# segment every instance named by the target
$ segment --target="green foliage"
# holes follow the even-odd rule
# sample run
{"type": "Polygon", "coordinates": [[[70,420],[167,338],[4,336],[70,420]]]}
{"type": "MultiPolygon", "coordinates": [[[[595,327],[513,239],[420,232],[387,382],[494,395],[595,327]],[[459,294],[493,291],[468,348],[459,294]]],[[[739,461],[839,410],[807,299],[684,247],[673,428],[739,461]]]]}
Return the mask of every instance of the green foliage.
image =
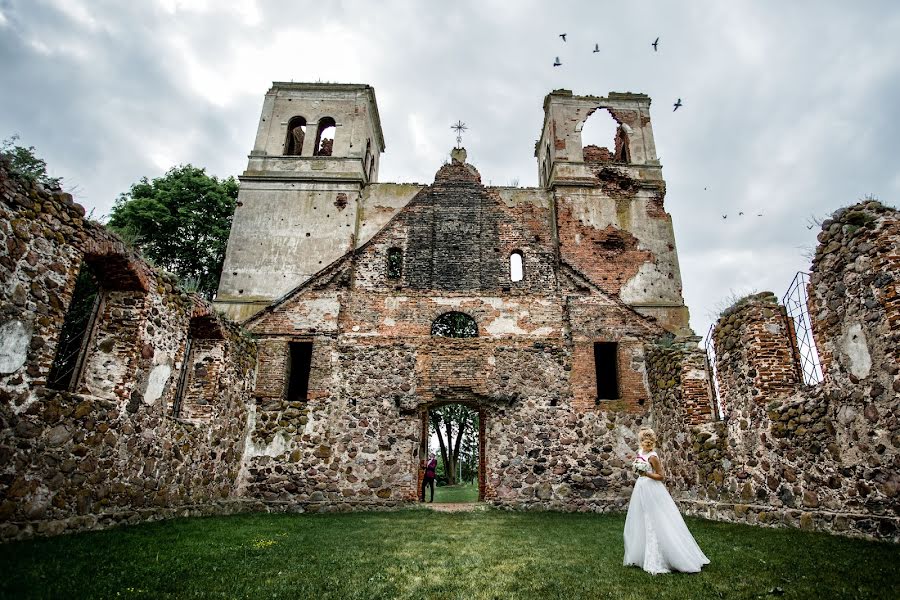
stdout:
{"type": "Polygon", "coordinates": [[[401,249],[397,248],[392,248],[388,250],[388,277],[394,279],[399,278],[402,274],[403,255],[401,249]]]}
{"type": "Polygon", "coordinates": [[[445,313],[441,315],[433,322],[431,335],[438,337],[449,337],[458,338],[477,337],[478,333],[477,325],[472,317],[464,313],[454,311],[445,313]]]}
{"type": "Polygon", "coordinates": [[[440,485],[436,487],[434,503],[472,503],[477,502],[479,493],[477,484],[471,483],[456,485],[440,485]]]}
{"type": "Polygon", "coordinates": [[[0,154],[9,160],[10,171],[29,181],[36,181],[48,188],[55,189],[60,188],[62,177],[52,177],[48,175],[46,162],[37,156],[34,146],[25,147],[18,145],[19,137],[16,133],[0,143],[0,154]]]}
{"type": "Polygon", "coordinates": [[[900,585],[900,546],[792,529],[773,529],[689,519],[687,524],[711,562],[700,574],[650,575],[635,567],[622,567],[624,514],[531,513],[490,510],[447,514],[418,509],[396,512],[363,512],[347,514],[257,514],[172,520],[87,533],[0,544],[0,561],[7,576],[0,578],[0,598],[311,598],[320,599],[461,598],[682,600],[772,598],[774,589],[784,590],[783,599],[895,598],[900,585]]]}
{"type": "Polygon", "coordinates": [[[462,466],[463,481],[471,481],[473,469],[476,477],[478,462],[478,445],[477,436],[479,428],[479,413],[461,404],[449,404],[431,410],[429,413],[431,433],[438,437],[439,447],[439,457],[436,481],[440,484],[455,485],[462,466]]]}
{"type": "Polygon", "coordinates": [[[222,180],[206,174],[205,170],[187,164],[169,170],[164,176],[150,181],[145,177],[117,199],[110,216],[108,227],[136,245],[144,255],[156,265],[176,275],[183,281],[197,282],[191,286],[206,297],[211,298],[217,289],[238,191],[238,184],[233,177],[222,180]]]}

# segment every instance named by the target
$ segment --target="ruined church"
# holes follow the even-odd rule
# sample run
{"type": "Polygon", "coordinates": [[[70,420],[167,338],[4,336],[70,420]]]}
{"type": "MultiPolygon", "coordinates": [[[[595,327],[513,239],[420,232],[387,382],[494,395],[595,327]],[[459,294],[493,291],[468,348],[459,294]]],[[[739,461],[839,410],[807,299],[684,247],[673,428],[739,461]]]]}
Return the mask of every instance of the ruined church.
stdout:
{"type": "Polygon", "coordinates": [[[635,479],[628,466],[640,425],[657,429],[673,495],[685,512],[717,519],[898,540],[900,361],[900,219],[896,210],[870,200],[839,211],[823,224],[809,282],[807,307],[824,377],[814,384],[804,380],[795,322],[772,293],[750,296],[724,312],[711,334],[712,363],[688,325],[674,235],[650,119],[650,97],[629,92],[589,97],[558,89],[545,96],[543,124],[535,123],[537,188],[485,186],[474,156],[457,146],[427,185],[379,182],[379,162],[385,146],[374,90],[368,85],[275,83],[264,98],[257,134],[243,175],[215,304],[180,289],[174,277],[150,265],[114,235],[89,220],[70,195],[21,179],[0,164],[0,499],[0,539],[13,539],[169,517],[257,510],[307,512],[396,508],[416,503],[428,439],[428,410],[459,402],[479,412],[479,497],[498,508],[603,511],[624,510],[635,479]],[[605,113],[617,123],[610,149],[582,144],[584,122],[605,113]]]}
{"type": "MultiPolygon", "coordinates": [[[[605,506],[622,501],[621,486],[632,482],[629,474],[618,472],[638,421],[649,408],[644,345],[658,340],[690,337],[670,216],[664,211],[664,186],[649,117],[650,98],[636,93],[584,98],[562,90],[549,94],[535,152],[540,188],[487,187],[462,148],[453,149],[449,163],[438,165],[432,185],[378,183],[379,156],[385,147],[373,89],[366,85],[276,84],[266,95],[255,145],[245,170],[216,304],[253,334],[259,347],[254,436],[246,461],[248,494],[311,494],[336,501],[415,500],[418,467],[425,452],[428,409],[449,402],[462,402],[480,411],[480,492],[483,499],[517,503],[544,501],[605,506]],[[594,111],[607,111],[618,123],[617,152],[582,147],[580,129],[594,111]],[[326,148],[322,138],[330,128],[334,136],[326,148]]],[[[710,414],[712,398],[692,398],[697,414],[710,414]]]]}

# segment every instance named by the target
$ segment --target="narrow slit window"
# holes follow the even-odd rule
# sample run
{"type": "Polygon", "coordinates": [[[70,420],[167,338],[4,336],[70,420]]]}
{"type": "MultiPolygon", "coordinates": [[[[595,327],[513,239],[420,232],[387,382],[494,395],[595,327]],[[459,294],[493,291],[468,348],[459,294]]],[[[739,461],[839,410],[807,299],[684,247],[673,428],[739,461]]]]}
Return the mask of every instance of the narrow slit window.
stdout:
{"type": "Polygon", "coordinates": [[[513,282],[517,282],[522,281],[524,277],[523,264],[523,255],[521,251],[517,250],[510,253],[510,280],[513,282]]]}
{"type": "Polygon", "coordinates": [[[101,290],[97,278],[88,263],[82,263],[76,282],[74,291],[65,317],[54,360],[52,364],[47,384],[52,389],[75,391],[83,366],[93,327],[98,311],[101,298],[101,290]]]}
{"type": "Polygon", "coordinates": [[[594,353],[597,391],[597,400],[614,400],[620,398],[619,390],[617,356],[618,354],[618,344],[614,342],[598,342],[594,344],[594,353]]]}
{"type": "Polygon", "coordinates": [[[181,416],[182,408],[189,372],[192,367],[193,360],[192,351],[193,337],[190,335],[186,341],[184,353],[184,358],[179,376],[172,413],[173,417],[178,418],[181,416]]]}
{"type": "Polygon", "coordinates": [[[289,401],[306,401],[307,399],[311,364],[312,342],[291,342],[289,345],[290,352],[288,398],[289,401]]]}
{"type": "Polygon", "coordinates": [[[403,251],[399,248],[389,248],[387,256],[387,274],[389,278],[394,279],[400,278],[402,274],[403,260],[403,251]]]}

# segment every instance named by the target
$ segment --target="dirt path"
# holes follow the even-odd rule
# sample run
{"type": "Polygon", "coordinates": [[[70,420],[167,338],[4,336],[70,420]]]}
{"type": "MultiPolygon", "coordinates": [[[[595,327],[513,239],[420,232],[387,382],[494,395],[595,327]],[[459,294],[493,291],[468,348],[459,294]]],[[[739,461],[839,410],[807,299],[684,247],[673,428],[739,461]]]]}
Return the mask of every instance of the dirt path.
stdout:
{"type": "Polygon", "coordinates": [[[457,512],[466,512],[484,508],[486,506],[482,503],[472,502],[470,503],[425,503],[426,507],[437,512],[446,512],[450,513],[457,512]]]}

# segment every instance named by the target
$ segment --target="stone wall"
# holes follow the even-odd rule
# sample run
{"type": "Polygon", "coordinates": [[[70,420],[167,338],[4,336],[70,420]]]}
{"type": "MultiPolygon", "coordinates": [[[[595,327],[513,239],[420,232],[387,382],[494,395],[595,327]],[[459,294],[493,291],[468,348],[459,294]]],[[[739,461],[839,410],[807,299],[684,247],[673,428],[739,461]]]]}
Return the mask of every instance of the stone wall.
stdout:
{"type": "Polygon", "coordinates": [[[825,373],[824,383],[812,387],[802,384],[792,323],[771,292],[745,298],[722,315],[713,331],[724,420],[672,430],[669,452],[677,493],[686,511],[715,519],[742,521],[762,525],[783,525],[900,540],[900,474],[900,427],[897,420],[900,397],[897,350],[900,339],[897,292],[900,279],[900,214],[875,202],[867,202],[839,211],[823,225],[810,279],[810,314],[825,373]]]}
{"type": "Polygon", "coordinates": [[[51,191],[12,176],[0,165],[0,268],[0,540],[86,529],[186,513],[194,514],[235,510],[235,484],[240,466],[255,359],[254,343],[217,317],[204,300],[178,290],[173,277],[156,270],[99,225],[85,219],[84,209],[66,193],[51,191]],[[82,262],[93,271],[100,286],[98,314],[84,344],[81,374],[65,389],[52,389],[49,377],[82,262]],[[179,384],[183,380],[182,412],[178,418],[172,416],[179,384]],[[187,338],[193,339],[190,357],[184,357],[187,338]]]}
{"type": "Polygon", "coordinates": [[[457,148],[454,159],[372,239],[245,323],[259,340],[259,374],[253,432],[245,452],[243,488],[245,495],[272,506],[316,511],[395,506],[415,500],[424,444],[424,420],[429,409],[456,401],[478,409],[483,423],[483,498],[500,507],[607,511],[624,507],[634,481],[628,458],[634,451],[637,426],[648,421],[650,409],[644,343],[667,334],[661,324],[637,312],[570,265],[560,265],[555,252],[552,207],[545,197],[522,191],[516,202],[505,192],[483,187],[478,174],[457,148]],[[593,343],[617,342],[618,395],[614,398],[598,398],[593,343]],[[289,343],[312,342],[312,365],[306,399],[287,398],[291,373],[289,343]],[[476,321],[478,337],[457,339],[432,336],[433,320],[446,311],[464,312],[476,321]],[[511,282],[508,255],[516,249],[524,254],[524,279],[511,282]],[[400,277],[388,277],[388,250],[396,248],[404,253],[400,277]]]}

